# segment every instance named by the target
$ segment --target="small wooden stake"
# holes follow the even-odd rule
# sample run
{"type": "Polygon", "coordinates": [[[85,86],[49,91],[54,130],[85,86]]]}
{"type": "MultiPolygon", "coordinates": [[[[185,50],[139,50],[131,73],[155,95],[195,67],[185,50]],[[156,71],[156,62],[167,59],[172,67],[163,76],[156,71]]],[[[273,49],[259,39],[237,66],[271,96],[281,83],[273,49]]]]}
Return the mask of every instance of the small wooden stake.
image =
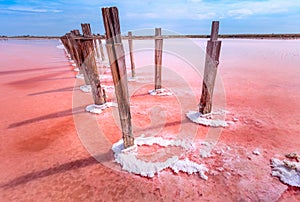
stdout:
{"type": "MultiPolygon", "coordinates": [[[[81,46],[81,50],[83,54],[84,61],[82,66],[87,75],[90,82],[91,87],[94,101],[95,104],[100,105],[104,104],[105,102],[102,92],[100,81],[99,78],[99,74],[96,63],[95,58],[95,56],[93,44],[93,39],[87,39],[89,38],[85,39],[82,39],[80,44],[81,46]]],[[[82,29],[84,37],[88,37],[92,36],[92,33],[90,28],[90,24],[81,24],[82,29]]]]}
{"type": "Polygon", "coordinates": [[[162,55],[163,39],[161,35],[161,28],[155,28],[155,90],[163,88],[162,87],[162,55]]]}
{"type": "Polygon", "coordinates": [[[96,55],[97,59],[100,59],[100,52],[99,54],[100,50],[99,52],[98,40],[96,39],[94,39],[94,42],[93,40],[96,55]]]}
{"type": "Polygon", "coordinates": [[[205,114],[210,113],[212,109],[212,100],[215,82],[215,80],[217,72],[217,68],[219,63],[219,59],[221,46],[221,41],[216,40],[218,39],[219,22],[217,21],[213,21],[212,24],[211,37],[209,41],[207,42],[206,53],[205,66],[203,82],[201,100],[200,98],[199,111],[200,113],[205,114]]]}
{"type": "Polygon", "coordinates": [[[99,48],[100,50],[101,60],[104,61],[105,60],[105,56],[102,43],[101,38],[99,38],[98,41],[99,48]]]}
{"type": "Polygon", "coordinates": [[[132,132],[131,117],[129,100],[128,85],[126,68],[125,63],[125,58],[123,45],[121,40],[120,23],[119,25],[118,9],[115,7],[108,8],[102,8],[102,12],[104,25],[106,32],[106,46],[111,68],[111,71],[115,88],[115,92],[117,100],[120,119],[122,131],[122,135],[124,143],[124,147],[127,148],[134,145],[134,138],[132,132]]]}
{"type": "Polygon", "coordinates": [[[134,58],[133,49],[133,45],[132,32],[129,31],[128,34],[128,41],[130,54],[131,68],[132,78],[134,78],[136,74],[135,73],[135,67],[134,58]]]}

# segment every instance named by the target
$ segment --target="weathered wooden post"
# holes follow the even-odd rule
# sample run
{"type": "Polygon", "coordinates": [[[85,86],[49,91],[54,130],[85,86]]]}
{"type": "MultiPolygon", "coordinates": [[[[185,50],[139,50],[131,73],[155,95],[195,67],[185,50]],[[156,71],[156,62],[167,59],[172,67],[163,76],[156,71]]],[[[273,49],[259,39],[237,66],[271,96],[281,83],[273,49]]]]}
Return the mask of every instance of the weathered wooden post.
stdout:
{"type": "Polygon", "coordinates": [[[163,39],[161,35],[161,28],[155,28],[155,90],[163,88],[162,87],[162,55],[163,39]]]}
{"type": "Polygon", "coordinates": [[[64,36],[60,37],[60,39],[65,48],[66,54],[69,55],[70,55],[70,48],[68,43],[68,39],[67,39],[66,35],[62,35],[64,36]]]}
{"type": "Polygon", "coordinates": [[[129,31],[128,34],[128,41],[130,54],[131,68],[132,78],[135,78],[135,67],[134,58],[133,49],[133,45],[132,32],[129,31]]]}
{"type": "Polygon", "coordinates": [[[83,74],[83,75],[85,82],[86,85],[90,85],[90,81],[88,77],[87,73],[83,67],[84,60],[84,56],[82,50],[80,37],[81,38],[83,37],[80,34],[79,30],[75,30],[75,32],[73,31],[74,36],[72,38],[71,36],[71,41],[73,41],[73,44],[76,51],[77,59],[77,65],[79,69],[79,74],[83,74]]]}
{"type": "Polygon", "coordinates": [[[69,49],[69,54],[71,59],[75,61],[74,58],[74,54],[72,45],[71,40],[71,34],[69,33],[67,33],[66,36],[69,49]]]}
{"type": "Polygon", "coordinates": [[[98,40],[95,35],[93,36],[95,37],[93,41],[93,42],[96,55],[97,59],[100,59],[100,54],[99,51],[100,53],[99,49],[98,42],[97,43],[98,40]]]}
{"type": "Polygon", "coordinates": [[[215,82],[215,80],[217,72],[217,68],[219,63],[219,59],[221,46],[221,41],[218,41],[218,39],[219,21],[213,21],[212,24],[211,33],[211,37],[209,41],[207,41],[206,53],[205,66],[203,82],[201,100],[200,98],[199,111],[200,113],[205,114],[210,113],[212,109],[212,100],[215,82]]]}
{"type": "Polygon", "coordinates": [[[76,48],[76,44],[75,37],[79,35],[80,35],[80,34],[79,30],[72,30],[70,34],[70,41],[71,45],[73,52],[72,50],[74,57],[74,59],[73,59],[77,67],[80,67],[79,57],[78,48],[76,48]]]}
{"type": "Polygon", "coordinates": [[[132,132],[131,116],[130,109],[128,88],[128,84],[124,51],[123,45],[121,40],[121,36],[118,12],[118,8],[114,7],[108,8],[102,8],[102,12],[104,25],[106,32],[106,46],[110,63],[111,71],[115,88],[115,92],[117,100],[120,119],[122,131],[122,135],[124,143],[124,147],[127,148],[134,145],[134,138],[132,132]]]}
{"type": "Polygon", "coordinates": [[[82,65],[83,71],[86,71],[86,75],[88,76],[88,80],[90,81],[94,102],[97,105],[101,105],[105,103],[105,100],[102,93],[103,93],[100,82],[99,77],[99,75],[95,59],[95,56],[93,44],[93,38],[90,26],[90,24],[81,24],[83,35],[84,38],[80,40],[80,45],[84,60],[83,64],[82,65]]]}

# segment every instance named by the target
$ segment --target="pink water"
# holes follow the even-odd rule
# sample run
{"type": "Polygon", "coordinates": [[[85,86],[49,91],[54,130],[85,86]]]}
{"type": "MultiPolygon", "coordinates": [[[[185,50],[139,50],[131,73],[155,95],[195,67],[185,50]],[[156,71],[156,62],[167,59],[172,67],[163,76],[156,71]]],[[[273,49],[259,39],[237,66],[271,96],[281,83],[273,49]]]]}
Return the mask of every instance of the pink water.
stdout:
{"type": "MultiPolygon", "coordinates": [[[[0,201],[160,201],[281,201],[300,201],[300,190],[283,184],[276,178],[272,177],[269,160],[274,156],[281,157],[290,152],[300,152],[300,125],[300,79],[300,40],[223,40],[220,64],[219,68],[225,89],[227,110],[231,113],[230,117],[239,119],[235,124],[223,130],[213,153],[213,157],[201,160],[212,172],[208,174],[209,179],[205,182],[196,175],[176,174],[169,170],[163,171],[151,179],[141,177],[102,165],[89,154],[78,138],[73,119],[72,100],[76,74],[61,49],[57,49],[58,40],[9,40],[0,42],[0,64],[1,102],[0,143],[0,201]],[[257,147],[262,155],[256,156],[251,153],[257,147]],[[222,156],[217,152],[224,150],[222,156]]],[[[149,85],[136,86],[137,90],[132,98],[132,104],[140,108],[132,108],[132,116],[138,133],[148,133],[156,129],[143,130],[151,124],[150,117],[147,110],[137,110],[146,108],[149,104],[158,102],[166,113],[166,125],[159,135],[177,133],[180,126],[175,122],[180,118],[179,103],[193,110],[198,100],[180,103],[180,98],[185,92],[180,83],[171,80],[164,83],[180,94],[179,98],[171,101],[166,98],[153,98],[140,92],[152,89],[149,85]]],[[[185,81],[191,81],[189,87],[198,99],[201,92],[201,82],[195,73],[183,71],[182,74],[185,81]]],[[[108,141],[116,142],[121,134],[116,134],[117,128],[111,128],[109,116],[107,126],[103,126],[108,141]]],[[[204,127],[199,127],[195,141],[202,139],[208,128],[204,127]]],[[[137,63],[145,62],[154,55],[137,58],[137,63]]],[[[185,68],[178,63],[170,61],[176,69],[185,68]]],[[[84,114],[84,106],[81,106],[75,113],[84,114]]],[[[205,41],[197,40],[198,44],[205,46],[205,41]]],[[[143,70],[137,73],[146,75],[147,71],[143,70]]],[[[101,116],[108,116],[104,114],[97,117],[101,123],[101,116]]]]}

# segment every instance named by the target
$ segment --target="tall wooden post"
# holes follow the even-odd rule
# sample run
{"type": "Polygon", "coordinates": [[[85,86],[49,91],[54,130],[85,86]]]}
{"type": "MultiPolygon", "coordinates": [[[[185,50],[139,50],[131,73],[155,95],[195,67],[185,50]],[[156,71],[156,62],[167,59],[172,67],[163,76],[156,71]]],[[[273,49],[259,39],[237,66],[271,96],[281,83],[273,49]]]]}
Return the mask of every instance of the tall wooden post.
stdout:
{"type": "Polygon", "coordinates": [[[163,39],[161,35],[161,28],[155,28],[155,90],[163,88],[162,87],[162,55],[163,39]]]}
{"type": "Polygon", "coordinates": [[[200,98],[199,111],[200,113],[205,114],[210,113],[212,109],[212,100],[215,82],[215,80],[217,72],[217,68],[219,63],[219,59],[221,46],[221,41],[216,40],[218,39],[219,21],[213,21],[212,24],[211,33],[211,37],[209,41],[207,42],[206,53],[205,66],[203,82],[201,100],[200,98]]]}
{"type": "Polygon", "coordinates": [[[106,32],[106,46],[110,63],[111,71],[115,88],[115,92],[117,100],[120,119],[122,130],[122,135],[124,143],[124,147],[127,148],[134,145],[134,138],[132,132],[131,116],[130,109],[128,88],[128,84],[124,51],[123,45],[121,40],[121,36],[118,12],[118,8],[114,7],[108,8],[102,8],[102,12],[104,25],[106,32]]]}
{"type": "Polygon", "coordinates": [[[131,68],[132,78],[134,78],[136,74],[135,73],[135,67],[134,58],[133,49],[133,45],[132,32],[129,31],[128,34],[128,41],[130,54],[131,68]]]}
{"type": "Polygon", "coordinates": [[[94,102],[95,104],[100,105],[105,103],[105,100],[102,93],[103,93],[100,82],[99,78],[99,74],[96,63],[95,59],[95,55],[94,51],[92,34],[90,26],[90,24],[81,24],[83,35],[84,38],[82,39],[80,44],[81,46],[81,50],[83,54],[84,61],[82,67],[86,73],[89,79],[92,91],[94,102]]]}

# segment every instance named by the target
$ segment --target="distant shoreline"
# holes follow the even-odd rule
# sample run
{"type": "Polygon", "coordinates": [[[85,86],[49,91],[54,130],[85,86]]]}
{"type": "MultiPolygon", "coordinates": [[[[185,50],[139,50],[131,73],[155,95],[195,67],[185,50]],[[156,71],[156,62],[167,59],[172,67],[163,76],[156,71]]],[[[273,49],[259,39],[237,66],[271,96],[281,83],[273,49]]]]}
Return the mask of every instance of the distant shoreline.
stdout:
{"type": "MultiPolygon", "coordinates": [[[[229,39],[300,39],[300,34],[222,34],[218,36],[220,37],[218,38],[229,39]]],[[[34,39],[58,39],[61,37],[59,36],[0,36],[0,39],[4,40],[7,39],[29,39],[27,40],[34,39]]],[[[209,35],[163,35],[162,37],[166,39],[171,38],[208,38],[211,36],[209,35]]],[[[154,39],[154,36],[133,36],[133,39],[140,40],[154,39]]],[[[101,35],[97,37],[100,37],[101,39],[105,39],[105,35],[101,35]]],[[[128,39],[128,36],[122,36],[123,39],[128,39]]]]}

